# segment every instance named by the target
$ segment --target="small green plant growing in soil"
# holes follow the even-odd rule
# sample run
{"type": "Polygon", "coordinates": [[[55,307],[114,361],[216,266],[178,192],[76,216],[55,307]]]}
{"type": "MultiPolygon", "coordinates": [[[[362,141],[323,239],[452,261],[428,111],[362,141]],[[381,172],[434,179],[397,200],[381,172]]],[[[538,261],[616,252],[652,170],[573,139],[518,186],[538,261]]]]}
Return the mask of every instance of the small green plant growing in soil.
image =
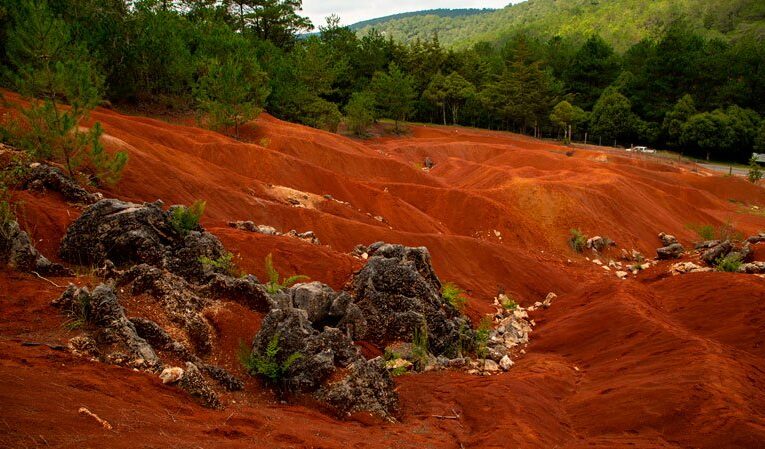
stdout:
{"type": "Polygon", "coordinates": [[[81,328],[92,322],[94,318],[93,315],[93,307],[90,295],[80,295],[72,305],[71,309],[67,313],[71,318],[63,324],[68,330],[73,330],[81,328]]]}
{"type": "Polygon", "coordinates": [[[737,272],[743,263],[742,258],[740,254],[734,253],[736,254],[730,254],[724,257],[721,257],[716,260],[716,267],[718,271],[725,272],[737,272]]]}
{"type": "Polygon", "coordinates": [[[441,294],[443,298],[447,301],[456,309],[461,312],[463,311],[469,299],[464,295],[465,292],[454,283],[450,282],[447,282],[442,285],[441,294]]]}
{"type": "Polygon", "coordinates": [[[575,251],[579,253],[583,252],[586,246],[587,238],[579,229],[571,229],[570,232],[569,244],[571,248],[575,251]]]}
{"type": "Polygon", "coordinates": [[[490,317],[484,316],[481,321],[475,335],[476,348],[475,350],[477,358],[485,360],[488,355],[488,344],[492,327],[492,323],[490,317]]]}
{"type": "Polygon", "coordinates": [[[423,322],[421,326],[415,329],[413,333],[412,348],[411,352],[412,352],[413,363],[416,368],[421,371],[426,367],[429,357],[429,341],[427,324],[423,322]]]}
{"type": "Polygon", "coordinates": [[[265,259],[265,268],[268,279],[266,286],[267,293],[274,294],[286,288],[288,288],[300,281],[309,279],[308,276],[302,275],[295,275],[285,278],[281,278],[280,274],[275,268],[273,264],[273,258],[270,252],[265,259]]]}
{"type": "Polygon", "coordinates": [[[506,297],[502,299],[501,303],[502,307],[506,310],[512,311],[518,308],[519,304],[515,301],[515,299],[511,297],[506,297]]]}
{"type": "Polygon", "coordinates": [[[245,369],[248,374],[253,375],[261,376],[268,382],[280,388],[280,391],[284,386],[284,380],[289,370],[295,362],[302,358],[302,354],[298,352],[289,355],[283,362],[279,362],[278,356],[281,351],[280,342],[281,334],[277,333],[272,337],[267,346],[264,354],[258,354],[254,352],[244,343],[240,343],[239,355],[239,361],[245,369]]]}
{"type": "Polygon", "coordinates": [[[205,201],[197,200],[190,206],[180,206],[174,210],[171,219],[171,225],[179,234],[184,235],[198,227],[202,215],[203,215],[206,205],[205,201]]]}
{"type": "Polygon", "coordinates": [[[742,234],[736,230],[732,222],[728,221],[717,227],[710,224],[689,224],[685,227],[695,232],[701,241],[718,240],[724,240],[736,241],[744,239],[742,234]]]}
{"type": "Polygon", "coordinates": [[[213,271],[225,274],[226,275],[234,277],[239,277],[240,275],[239,271],[233,261],[234,256],[231,252],[226,252],[215,260],[204,256],[199,258],[198,261],[204,265],[211,268],[213,271]]]}

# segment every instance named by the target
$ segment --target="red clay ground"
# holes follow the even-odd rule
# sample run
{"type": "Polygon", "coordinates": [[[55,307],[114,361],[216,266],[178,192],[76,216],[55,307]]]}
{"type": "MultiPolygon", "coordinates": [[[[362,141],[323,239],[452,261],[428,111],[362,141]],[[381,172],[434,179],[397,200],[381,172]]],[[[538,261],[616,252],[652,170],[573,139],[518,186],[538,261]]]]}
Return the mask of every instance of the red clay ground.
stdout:
{"type": "MultiPolygon", "coordinates": [[[[704,273],[668,278],[665,264],[624,282],[569,250],[566,241],[570,227],[613,238],[622,247],[653,255],[659,231],[674,233],[687,245],[696,237],[685,225],[731,221],[746,235],[765,228],[764,216],[744,213],[741,204],[765,207],[765,191],[740,179],[694,172],[687,168],[580,149],[567,158],[566,148],[511,134],[443,127],[413,127],[411,136],[358,141],[262,116],[246,135],[249,145],[209,131],[99,109],[92,117],[104,124],[109,148],[128,150],[131,159],[122,181],[104,194],[134,201],[164,200],[166,205],[207,199],[204,225],[238,256],[241,267],[262,277],[264,255],[273,253],[276,266],[286,273],[303,273],[339,289],[362,263],[347,253],[356,245],[381,240],[428,247],[441,280],[455,281],[472,293],[468,313],[475,318],[490,310],[492,298],[501,287],[527,305],[553,291],[559,295],[551,309],[534,315],[538,325],[526,354],[507,374],[480,378],[452,371],[397,377],[403,411],[400,424],[382,423],[367,419],[339,421],[306,404],[280,404],[253,379],[244,392],[225,395],[226,411],[207,411],[153,375],[86,361],[45,346],[21,346],[24,340],[63,344],[72,334],[62,326],[63,318],[48,304],[63,290],[29,275],[0,270],[0,447],[216,448],[221,447],[410,448],[752,448],[765,446],[765,279],[748,275],[704,273]],[[322,247],[286,237],[269,237],[227,228],[228,220],[250,220],[282,230],[315,231],[322,247]],[[114,430],[107,430],[76,411],[83,406],[110,422],[114,430]],[[430,173],[418,168],[427,155],[438,164],[430,173]],[[456,414],[462,419],[445,421],[434,416],[456,414]],[[290,205],[290,196],[306,207],[290,205]]],[[[80,212],[56,196],[21,192],[21,221],[45,255],[54,258],[65,228],[80,212]]],[[[257,331],[261,317],[232,303],[210,313],[217,331],[216,361],[236,371],[235,350],[257,331]]],[[[54,280],[60,284],[93,282],[87,277],[54,280]]],[[[140,310],[140,297],[126,300],[128,311],[140,310]]]]}

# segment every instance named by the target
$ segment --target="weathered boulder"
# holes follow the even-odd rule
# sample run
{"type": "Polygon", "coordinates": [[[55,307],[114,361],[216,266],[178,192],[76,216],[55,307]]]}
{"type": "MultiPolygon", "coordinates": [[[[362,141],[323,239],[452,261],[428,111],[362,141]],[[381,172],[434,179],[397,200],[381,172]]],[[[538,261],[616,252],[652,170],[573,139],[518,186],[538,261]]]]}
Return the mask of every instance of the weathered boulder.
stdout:
{"type": "Polygon", "coordinates": [[[763,242],[765,242],[765,232],[760,232],[759,234],[751,236],[747,239],[747,242],[751,244],[755,244],[763,242]]]}
{"type": "Polygon", "coordinates": [[[102,199],[101,193],[91,193],[87,191],[66,175],[59,169],[46,164],[33,163],[24,178],[21,185],[21,189],[42,190],[46,189],[60,192],[65,199],[70,202],[80,204],[92,204],[102,199]]]}
{"type": "Polygon", "coordinates": [[[75,319],[83,320],[83,325],[91,324],[103,328],[102,338],[121,342],[130,353],[132,358],[149,368],[161,368],[161,362],[151,346],[142,338],[138,334],[134,325],[126,316],[124,310],[120,304],[112,286],[105,284],[101,284],[94,289],[92,293],[85,287],[79,288],[71,284],[59,298],[53,301],[54,306],[61,308],[68,315],[75,319]]]}
{"type": "Polygon", "coordinates": [[[390,377],[382,364],[367,361],[348,337],[337,328],[325,327],[320,331],[309,321],[307,310],[286,307],[270,311],[263,321],[261,328],[253,341],[253,356],[273,363],[282,368],[282,379],[278,380],[283,389],[293,393],[310,393],[341,414],[366,411],[389,417],[396,411],[397,397],[390,377]],[[269,359],[268,348],[276,340],[278,347],[276,355],[269,359]]]}
{"type": "Polygon", "coordinates": [[[765,262],[760,261],[756,261],[750,263],[742,264],[739,269],[739,273],[756,274],[765,274],[765,262]]]}
{"type": "Polygon", "coordinates": [[[684,253],[684,247],[678,243],[674,243],[667,246],[657,249],[657,259],[664,260],[680,258],[684,253]]]}
{"type": "Polygon", "coordinates": [[[667,234],[662,232],[658,236],[660,240],[665,247],[678,243],[678,241],[674,235],[667,234]]]}
{"type": "Polygon", "coordinates": [[[700,242],[695,245],[695,249],[697,250],[708,249],[716,246],[720,244],[722,242],[719,240],[710,240],[706,241],[700,242]]]}
{"type": "Polygon", "coordinates": [[[19,224],[15,221],[9,221],[8,223],[0,224],[0,261],[6,262],[8,266],[19,271],[26,272],[34,271],[44,275],[57,276],[70,276],[74,274],[68,269],[59,264],[53,263],[46,258],[33,246],[28,234],[20,228],[19,224]]]}
{"type": "Polygon", "coordinates": [[[214,298],[224,298],[235,301],[253,310],[261,312],[266,312],[271,309],[274,305],[272,298],[267,294],[265,289],[254,275],[249,275],[239,278],[216,273],[208,279],[207,283],[202,287],[201,292],[214,298]]]}
{"type": "Polygon", "coordinates": [[[429,348],[436,355],[447,354],[456,356],[457,342],[470,342],[473,338],[470,323],[447,301],[440,296],[441,284],[432,267],[428,250],[424,247],[414,248],[376,242],[366,250],[370,256],[366,265],[353,277],[351,294],[365,321],[362,327],[347,319],[346,324],[354,327],[353,338],[374,342],[382,346],[393,341],[411,341],[416,330],[427,328],[429,348]]]}
{"type": "Polygon", "coordinates": [[[66,260],[80,264],[101,264],[108,259],[119,267],[142,263],[167,269],[191,281],[200,282],[212,275],[212,269],[201,262],[200,258],[218,259],[224,255],[225,251],[219,239],[200,228],[184,233],[178,232],[171,224],[171,212],[162,210],[162,202],[136,204],[113,199],[104,199],[87,208],[83,213],[69,228],[61,243],[60,254],[66,260]]]}
{"type": "Polygon", "coordinates": [[[733,244],[727,240],[715,246],[713,246],[708,249],[701,254],[701,260],[710,265],[715,265],[719,259],[724,257],[728,255],[733,249],[733,244]]]}
{"type": "Polygon", "coordinates": [[[428,156],[426,156],[424,160],[424,167],[428,169],[432,169],[435,165],[434,161],[428,156]]]}
{"type": "Polygon", "coordinates": [[[610,246],[616,246],[616,242],[606,237],[597,236],[589,238],[586,242],[586,247],[593,250],[597,252],[601,252],[610,246]]]}

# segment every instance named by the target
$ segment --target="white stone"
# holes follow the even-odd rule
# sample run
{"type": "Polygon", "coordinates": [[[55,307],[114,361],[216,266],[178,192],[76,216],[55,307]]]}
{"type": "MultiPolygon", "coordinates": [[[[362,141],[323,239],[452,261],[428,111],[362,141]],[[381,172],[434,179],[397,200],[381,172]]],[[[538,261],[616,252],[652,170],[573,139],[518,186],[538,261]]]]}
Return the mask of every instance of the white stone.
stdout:
{"type": "Polygon", "coordinates": [[[515,364],[514,363],[507,354],[500,360],[499,364],[501,368],[505,371],[508,371],[510,367],[511,367],[515,364]]]}
{"type": "Polygon", "coordinates": [[[159,376],[163,383],[163,384],[174,383],[178,381],[182,378],[184,374],[184,370],[179,367],[168,367],[163,370],[159,376]]]}

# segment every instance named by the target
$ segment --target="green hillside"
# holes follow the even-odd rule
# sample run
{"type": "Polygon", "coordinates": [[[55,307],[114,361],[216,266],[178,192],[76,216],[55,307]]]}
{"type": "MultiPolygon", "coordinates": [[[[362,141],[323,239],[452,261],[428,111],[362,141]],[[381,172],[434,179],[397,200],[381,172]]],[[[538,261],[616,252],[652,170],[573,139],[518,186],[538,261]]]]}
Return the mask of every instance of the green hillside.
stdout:
{"type": "Polygon", "coordinates": [[[437,9],[425,10],[401,13],[372,19],[358,22],[349,26],[352,29],[357,30],[372,27],[378,28],[392,21],[411,18],[427,16],[434,16],[440,18],[454,18],[471,16],[475,15],[486,14],[497,11],[496,9],[485,8],[485,9],[470,8],[458,9],[450,9],[443,8],[437,9]]]}
{"type": "Polygon", "coordinates": [[[503,41],[516,31],[523,30],[545,37],[557,35],[582,39],[596,31],[618,50],[624,50],[645,37],[654,36],[663,25],[680,17],[684,18],[703,34],[709,37],[725,35],[734,39],[738,36],[755,34],[765,38],[765,0],[727,0],[723,1],[701,0],[528,0],[490,13],[456,17],[446,17],[435,15],[419,15],[390,20],[375,25],[361,27],[358,32],[364,34],[373,28],[400,41],[408,42],[417,39],[430,39],[436,32],[442,44],[455,47],[465,47],[480,41],[503,41]]]}

